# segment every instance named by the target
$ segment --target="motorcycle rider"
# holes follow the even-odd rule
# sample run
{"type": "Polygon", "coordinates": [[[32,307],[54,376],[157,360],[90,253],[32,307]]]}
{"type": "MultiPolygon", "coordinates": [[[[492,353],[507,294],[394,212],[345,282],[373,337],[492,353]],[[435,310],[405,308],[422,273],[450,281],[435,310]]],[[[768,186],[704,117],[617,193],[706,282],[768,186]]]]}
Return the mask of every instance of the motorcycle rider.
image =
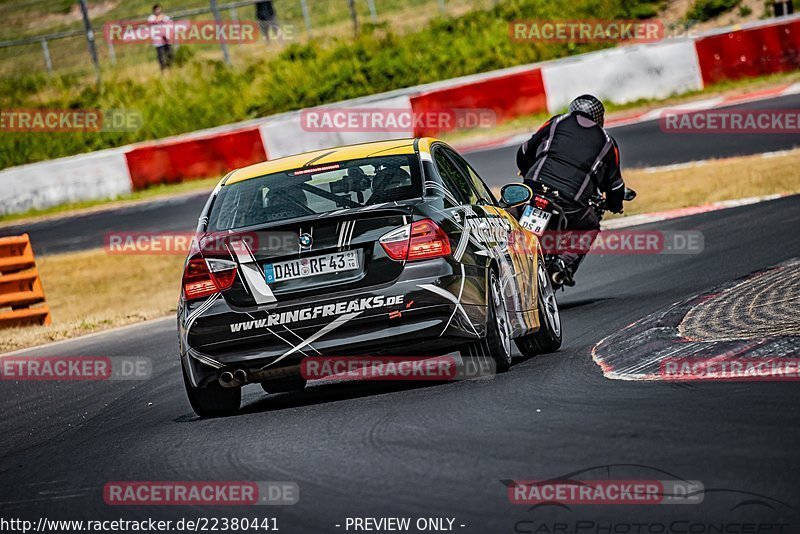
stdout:
{"type": "MultiPolygon", "coordinates": [[[[558,192],[556,202],[564,211],[568,230],[593,231],[592,241],[600,227],[600,217],[589,203],[591,197],[604,193],[607,209],[615,213],[622,213],[625,187],[619,164],[620,159],[618,145],[604,128],[604,107],[601,101],[592,95],[584,94],[574,99],[569,105],[567,113],[552,117],[527,141],[518,149],[516,159],[518,168],[526,184],[536,189],[535,184],[542,184],[558,192]]],[[[560,255],[559,273],[554,273],[553,278],[557,285],[574,285],[573,276],[585,254],[570,251],[560,255]]]]}

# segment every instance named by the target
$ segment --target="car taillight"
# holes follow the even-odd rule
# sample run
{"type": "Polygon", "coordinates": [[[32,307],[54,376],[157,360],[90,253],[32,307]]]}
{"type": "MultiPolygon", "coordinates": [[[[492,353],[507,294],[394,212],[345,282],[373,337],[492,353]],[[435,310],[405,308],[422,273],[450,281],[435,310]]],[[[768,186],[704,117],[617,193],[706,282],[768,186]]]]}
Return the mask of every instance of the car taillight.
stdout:
{"type": "Polygon", "coordinates": [[[387,233],[380,239],[380,243],[390,258],[401,261],[406,260],[411,261],[435,258],[449,255],[451,251],[449,239],[446,233],[433,221],[429,219],[424,219],[402,227],[387,233]]]}
{"type": "Polygon", "coordinates": [[[182,285],[185,298],[190,300],[204,297],[226,289],[230,288],[235,280],[237,264],[233,261],[217,259],[205,259],[195,255],[187,262],[183,277],[182,285]]]}
{"type": "Polygon", "coordinates": [[[535,196],[534,199],[534,207],[535,207],[542,210],[546,209],[549,205],[549,200],[543,197],[539,196],[535,196]]]}

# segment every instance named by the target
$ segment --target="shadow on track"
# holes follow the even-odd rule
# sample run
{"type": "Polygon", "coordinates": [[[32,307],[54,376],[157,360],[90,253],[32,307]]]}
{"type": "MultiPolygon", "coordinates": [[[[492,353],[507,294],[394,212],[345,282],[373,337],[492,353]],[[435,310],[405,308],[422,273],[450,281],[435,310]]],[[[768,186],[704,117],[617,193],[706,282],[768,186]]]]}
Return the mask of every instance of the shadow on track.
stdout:
{"type": "MultiPolygon", "coordinates": [[[[355,399],[383,394],[389,394],[455,383],[451,381],[395,381],[381,380],[379,381],[340,381],[328,383],[314,384],[301,390],[282,393],[261,393],[263,397],[249,402],[245,400],[241,409],[235,416],[269,412],[355,399]]],[[[199,421],[203,419],[190,412],[173,419],[174,422],[187,423],[199,421]]]]}

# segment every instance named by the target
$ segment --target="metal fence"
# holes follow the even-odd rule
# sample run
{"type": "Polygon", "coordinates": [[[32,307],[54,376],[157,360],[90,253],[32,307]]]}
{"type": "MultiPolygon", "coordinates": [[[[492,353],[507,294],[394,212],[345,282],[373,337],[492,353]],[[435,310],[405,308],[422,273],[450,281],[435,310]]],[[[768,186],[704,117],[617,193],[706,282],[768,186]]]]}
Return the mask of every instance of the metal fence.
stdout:
{"type": "MultiPolygon", "coordinates": [[[[277,39],[264,39],[262,47],[228,43],[192,45],[190,50],[178,51],[178,57],[197,56],[220,59],[229,64],[263,55],[269,49],[279,49],[291,42],[351,35],[365,24],[387,24],[400,30],[404,27],[412,29],[434,17],[490,7],[499,0],[272,0],[280,33],[277,39]]],[[[72,28],[50,33],[33,35],[11,40],[0,41],[0,75],[7,76],[44,72],[51,74],[85,73],[95,67],[98,77],[103,70],[118,68],[136,68],[139,64],[151,69],[155,63],[155,54],[149,44],[114,44],[103,38],[103,25],[111,21],[146,20],[149,13],[143,13],[140,1],[133,9],[117,9],[112,13],[93,15],[93,5],[88,5],[87,26],[73,19],[72,28]]],[[[181,9],[162,1],[164,12],[174,20],[196,21],[209,20],[237,21],[254,20],[256,5],[262,0],[244,0],[222,3],[211,0],[184,0],[181,9]]],[[[4,36],[14,30],[5,29],[4,36]]]]}

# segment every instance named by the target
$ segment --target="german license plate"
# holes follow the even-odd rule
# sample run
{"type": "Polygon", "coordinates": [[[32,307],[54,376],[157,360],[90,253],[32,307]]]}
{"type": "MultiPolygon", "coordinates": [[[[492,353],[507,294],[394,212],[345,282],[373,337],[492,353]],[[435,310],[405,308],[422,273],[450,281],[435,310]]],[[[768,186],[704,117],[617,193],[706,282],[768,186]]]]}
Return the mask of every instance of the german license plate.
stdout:
{"type": "Polygon", "coordinates": [[[263,265],[267,284],[271,283],[326,274],[355,270],[359,268],[358,255],[356,250],[342,252],[263,265]]]}
{"type": "Polygon", "coordinates": [[[523,227],[540,236],[546,228],[553,214],[530,206],[527,206],[520,219],[520,223],[523,227]]]}

